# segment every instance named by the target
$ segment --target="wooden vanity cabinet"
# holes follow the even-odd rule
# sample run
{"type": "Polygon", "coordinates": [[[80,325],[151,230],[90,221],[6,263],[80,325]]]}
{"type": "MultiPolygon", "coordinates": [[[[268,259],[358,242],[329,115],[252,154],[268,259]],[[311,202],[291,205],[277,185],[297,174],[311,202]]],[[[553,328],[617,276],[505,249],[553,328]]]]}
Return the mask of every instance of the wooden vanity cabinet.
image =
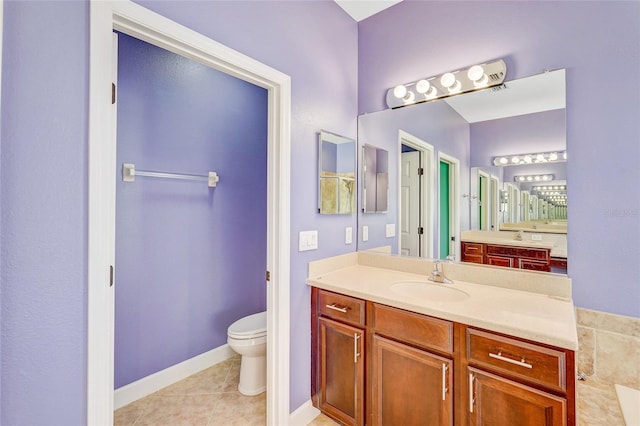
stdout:
{"type": "Polygon", "coordinates": [[[468,262],[496,266],[514,268],[547,272],[551,272],[551,264],[550,249],[546,248],[538,248],[511,246],[506,246],[493,244],[466,242],[462,241],[462,262],[468,262]]]}
{"type": "Polygon", "coordinates": [[[528,426],[575,426],[575,353],[570,351],[380,304],[313,288],[312,297],[312,402],[322,411],[342,424],[347,425],[528,426]]]}
{"type": "Polygon", "coordinates": [[[365,363],[365,302],[362,300],[314,288],[312,292],[312,336],[313,346],[312,363],[317,367],[312,369],[312,388],[313,402],[321,411],[345,425],[364,425],[365,363]]]}

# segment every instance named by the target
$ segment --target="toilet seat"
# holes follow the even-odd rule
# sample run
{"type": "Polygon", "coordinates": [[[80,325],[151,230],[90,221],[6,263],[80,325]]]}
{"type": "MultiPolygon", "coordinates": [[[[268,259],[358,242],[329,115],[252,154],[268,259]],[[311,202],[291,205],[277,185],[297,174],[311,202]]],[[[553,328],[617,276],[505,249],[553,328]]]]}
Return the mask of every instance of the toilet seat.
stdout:
{"type": "Polygon", "coordinates": [[[253,339],[266,336],[266,319],[267,321],[266,312],[261,312],[241,318],[233,323],[228,328],[228,337],[239,340],[248,339],[253,339]]]}

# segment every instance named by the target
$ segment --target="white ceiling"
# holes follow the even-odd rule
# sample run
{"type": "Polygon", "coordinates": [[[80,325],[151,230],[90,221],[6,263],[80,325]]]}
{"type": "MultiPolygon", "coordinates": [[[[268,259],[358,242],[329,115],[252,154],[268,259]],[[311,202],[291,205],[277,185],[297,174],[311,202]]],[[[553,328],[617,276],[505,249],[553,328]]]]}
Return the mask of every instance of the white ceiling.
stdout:
{"type": "Polygon", "coordinates": [[[335,0],[337,4],[358,22],[367,18],[381,11],[398,3],[403,0],[335,0]]]}
{"type": "Polygon", "coordinates": [[[528,114],[565,108],[566,104],[565,93],[565,70],[561,69],[511,81],[507,81],[502,89],[489,89],[446,98],[445,101],[464,118],[467,122],[472,123],[528,114]]]}

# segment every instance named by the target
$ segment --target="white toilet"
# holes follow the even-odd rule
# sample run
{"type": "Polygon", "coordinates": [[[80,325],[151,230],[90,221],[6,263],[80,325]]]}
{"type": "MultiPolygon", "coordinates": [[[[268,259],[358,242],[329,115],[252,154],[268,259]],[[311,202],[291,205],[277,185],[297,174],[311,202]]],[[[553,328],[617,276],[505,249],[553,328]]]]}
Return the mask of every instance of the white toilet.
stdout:
{"type": "Polygon", "coordinates": [[[227,331],[228,337],[227,343],[234,351],[242,356],[241,361],[240,379],[238,386],[238,391],[244,395],[250,396],[260,394],[266,390],[266,333],[267,319],[266,312],[262,312],[247,316],[236,321],[229,326],[227,331]]]}

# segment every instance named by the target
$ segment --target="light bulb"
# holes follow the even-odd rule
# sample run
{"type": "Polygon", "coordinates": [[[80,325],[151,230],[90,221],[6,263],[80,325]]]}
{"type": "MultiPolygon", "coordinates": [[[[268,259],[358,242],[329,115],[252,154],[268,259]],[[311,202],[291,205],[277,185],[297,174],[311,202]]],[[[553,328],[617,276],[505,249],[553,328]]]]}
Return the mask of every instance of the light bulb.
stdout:
{"type": "Polygon", "coordinates": [[[565,150],[562,155],[564,160],[567,160],[567,154],[565,150]]]}
{"type": "Polygon", "coordinates": [[[482,66],[478,65],[475,65],[468,69],[467,75],[469,79],[475,82],[483,78],[484,74],[484,70],[482,66]]]}
{"type": "Polygon", "coordinates": [[[428,81],[423,79],[424,80],[419,80],[416,84],[416,90],[418,93],[425,94],[429,89],[431,85],[430,84],[428,81]]]}
{"type": "Polygon", "coordinates": [[[499,160],[500,164],[506,164],[508,163],[508,159],[505,157],[501,157],[499,160]]]}
{"type": "Polygon", "coordinates": [[[518,156],[514,156],[511,158],[511,162],[514,164],[519,164],[520,160],[518,156]]]}
{"type": "Polygon", "coordinates": [[[556,161],[558,158],[558,154],[555,152],[549,154],[549,159],[552,161],[556,161]]]}
{"type": "Polygon", "coordinates": [[[525,163],[529,163],[528,164],[532,163],[533,160],[531,156],[530,155],[526,155],[523,159],[525,163]]]}
{"type": "Polygon", "coordinates": [[[545,160],[545,158],[543,154],[537,154],[536,159],[537,162],[544,162],[545,160]]]}
{"type": "Polygon", "coordinates": [[[445,73],[441,78],[440,83],[441,81],[442,86],[446,88],[451,88],[456,83],[456,79],[454,74],[452,73],[445,73]]]}
{"type": "Polygon", "coordinates": [[[401,99],[405,97],[407,93],[407,88],[403,85],[399,85],[394,88],[394,96],[399,99],[401,99]]]}

